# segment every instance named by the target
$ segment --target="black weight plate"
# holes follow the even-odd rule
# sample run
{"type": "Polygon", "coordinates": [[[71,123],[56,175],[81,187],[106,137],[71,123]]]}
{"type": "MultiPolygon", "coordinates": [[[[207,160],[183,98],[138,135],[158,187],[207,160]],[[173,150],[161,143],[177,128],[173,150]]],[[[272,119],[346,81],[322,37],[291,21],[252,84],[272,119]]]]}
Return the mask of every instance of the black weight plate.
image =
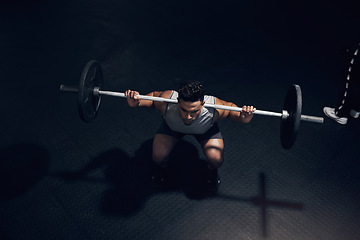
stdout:
{"type": "Polygon", "coordinates": [[[101,89],[103,81],[101,65],[96,60],[90,60],[86,65],[82,73],[79,84],[78,103],[78,108],[79,114],[81,119],[86,122],[90,122],[94,118],[96,117],[100,105],[101,99],[101,95],[94,95],[94,87],[98,87],[101,89]]]}
{"type": "Polygon", "coordinates": [[[302,97],[301,90],[300,86],[293,84],[288,91],[284,102],[283,109],[287,111],[289,115],[287,118],[281,118],[280,130],[280,134],[281,144],[284,149],[290,149],[294,145],[297,135],[301,119],[302,103],[302,97]]]}

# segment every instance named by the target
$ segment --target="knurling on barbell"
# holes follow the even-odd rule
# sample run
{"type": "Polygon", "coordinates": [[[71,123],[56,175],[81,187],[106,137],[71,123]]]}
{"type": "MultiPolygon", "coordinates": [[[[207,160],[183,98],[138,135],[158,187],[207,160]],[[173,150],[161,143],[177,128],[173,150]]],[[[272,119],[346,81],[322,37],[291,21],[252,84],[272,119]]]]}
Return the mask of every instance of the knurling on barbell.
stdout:
{"type": "MultiPolygon", "coordinates": [[[[91,60],[86,65],[82,73],[78,87],[63,85],[59,86],[61,91],[78,93],[78,110],[80,118],[85,122],[89,122],[96,117],[100,106],[102,95],[127,98],[125,93],[102,90],[103,82],[102,69],[100,63],[95,60],[91,60]]],[[[259,110],[254,111],[254,114],[269,116],[280,117],[280,138],[281,144],[284,149],[290,149],[295,143],[300,124],[300,121],[305,121],[317,123],[323,123],[324,119],[320,117],[306,115],[302,115],[302,97],[300,85],[292,84],[288,90],[285,99],[282,112],[281,113],[259,110]]],[[[138,95],[139,99],[172,103],[176,104],[177,100],[142,95],[138,95]]],[[[213,108],[234,111],[242,111],[243,108],[212,104],[206,104],[203,106],[213,108]]]]}

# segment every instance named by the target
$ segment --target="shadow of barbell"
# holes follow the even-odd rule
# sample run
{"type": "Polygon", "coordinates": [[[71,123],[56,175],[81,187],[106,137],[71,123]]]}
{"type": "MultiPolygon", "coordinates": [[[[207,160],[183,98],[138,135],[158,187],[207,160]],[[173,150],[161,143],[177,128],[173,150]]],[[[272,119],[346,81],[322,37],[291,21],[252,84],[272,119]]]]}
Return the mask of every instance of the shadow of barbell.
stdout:
{"type": "Polygon", "coordinates": [[[303,204],[295,202],[275,200],[269,199],[266,196],[266,180],[265,173],[261,172],[259,175],[260,194],[256,196],[247,198],[228,194],[218,193],[217,198],[236,201],[241,202],[251,203],[256,206],[261,208],[261,217],[262,235],[265,239],[268,235],[267,226],[268,226],[267,215],[267,209],[270,207],[282,208],[294,210],[303,210],[304,207],[303,204]]]}

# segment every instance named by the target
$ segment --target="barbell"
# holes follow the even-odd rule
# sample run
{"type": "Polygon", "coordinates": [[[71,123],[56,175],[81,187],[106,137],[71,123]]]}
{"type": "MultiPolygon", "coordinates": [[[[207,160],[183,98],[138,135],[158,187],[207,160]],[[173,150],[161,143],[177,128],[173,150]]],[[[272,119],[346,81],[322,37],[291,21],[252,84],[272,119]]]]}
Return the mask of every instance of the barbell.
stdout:
{"type": "MultiPolygon", "coordinates": [[[[91,60],[86,65],[82,73],[78,87],[70,86],[62,84],[59,90],[69,92],[78,93],[78,110],[80,118],[85,122],[89,122],[96,117],[100,106],[102,95],[127,98],[125,93],[102,90],[103,82],[102,69],[100,63],[95,60],[91,60]]],[[[256,114],[275,117],[280,117],[280,136],[281,144],[284,149],[289,149],[294,145],[297,135],[300,123],[300,121],[304,121],[318,123],[323,123],[324,119],[316,116],[302,115],[302,97],[300,85],[292,84],[287,92],[281,113],[261,110],[256,110],[252,113],[256,114]]],[[[139,99],[176,104],[178,101],[174,99],[141,95],[137,95],[139,99]]],[[[204,107],[240,112],[243,108],[204,103],[204,107]]]]}

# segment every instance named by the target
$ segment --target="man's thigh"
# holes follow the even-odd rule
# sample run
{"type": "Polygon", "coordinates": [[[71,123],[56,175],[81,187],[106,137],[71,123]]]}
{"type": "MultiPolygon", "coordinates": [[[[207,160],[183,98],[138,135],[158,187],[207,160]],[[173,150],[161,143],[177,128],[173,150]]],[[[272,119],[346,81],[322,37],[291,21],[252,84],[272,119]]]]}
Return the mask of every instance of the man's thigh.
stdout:
{"type": "Polygon", "coordinates": [[[209,162],[209,166],[212,168],[219,168],[222,164],[224,160],[223,158],[224,148],[224,142],[219,128],[217,123],[215,123],[207,132],[201,135],[197,135],[195,136],[201,145],[204,153],[206,157],[209,162]]]}
{"type": "Polygon", "coordinates": [[[157,164],[161,166],[166,166],[167,164],[168,157],[175,145],[178,141],[178,139],[169,135],[163,134],[156,134],[154,138],[153,145],[153,161],[157,164]]]}
{"type": "Polygon", "coordinates": [[[224,160],[223,156],[224,152],[224,143],[223,139],[208,139],[210,140],[206,140],[201,143],[203,151],[208,160],[212,167],[217,169],[218,168],[222,165],[224,160]]]}

